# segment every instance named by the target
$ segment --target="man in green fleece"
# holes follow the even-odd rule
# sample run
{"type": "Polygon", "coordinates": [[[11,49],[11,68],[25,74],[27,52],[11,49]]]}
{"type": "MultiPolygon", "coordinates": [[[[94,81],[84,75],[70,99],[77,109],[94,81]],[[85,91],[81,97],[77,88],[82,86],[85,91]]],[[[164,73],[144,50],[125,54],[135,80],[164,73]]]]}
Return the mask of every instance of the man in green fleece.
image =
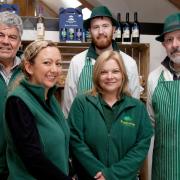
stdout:
{"type": "Polygon", "coordinates": [[[21,71],[19,67],[20,62],[21,62],[20,58],[16,56],[18,50],[21,44],[21,38],[23,31],[23,26],[22,19],[17,15],[13,13],[6,11],[4,12],[0,12],[0,87],[1,91],[0,102],[0,179],[3,180],[7,179],[8,169],[7,169],[5,152],[6,150],[6,145],[4,131],[3,125],[4,107],[5,100],[9,89],[12,83],[17,76],[21,71]]]}

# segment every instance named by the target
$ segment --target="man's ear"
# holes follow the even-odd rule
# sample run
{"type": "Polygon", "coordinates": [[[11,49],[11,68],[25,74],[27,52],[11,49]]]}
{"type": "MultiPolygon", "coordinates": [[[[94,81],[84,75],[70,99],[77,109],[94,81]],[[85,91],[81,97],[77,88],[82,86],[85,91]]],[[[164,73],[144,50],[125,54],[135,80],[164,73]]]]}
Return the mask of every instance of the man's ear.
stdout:
{"type": "Polygon", "coordinates": [[[25,60],[24,66],[27,73],[31,75],[33,74],[33,65],[30,63],[26,61],[25,60]]]}

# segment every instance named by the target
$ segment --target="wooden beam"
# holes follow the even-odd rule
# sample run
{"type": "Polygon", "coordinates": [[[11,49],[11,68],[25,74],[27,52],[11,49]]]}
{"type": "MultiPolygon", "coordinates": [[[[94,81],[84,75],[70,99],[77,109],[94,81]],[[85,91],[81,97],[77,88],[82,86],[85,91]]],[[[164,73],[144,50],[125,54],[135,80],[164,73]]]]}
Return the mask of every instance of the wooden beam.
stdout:
{"type": "Polygon", "coordinates": [[[41,1],[39,1],[44,8],[44,12],[45,11],[50,15],[48,16],[54,17],[58,17],[58,14],[45,3],[44,2],[40,0],[41,1]]]}
{"type": "Polygon", "coordinates": [[[13,0],[13,2],[11,3],[16,4],[19,6],[20,14],[19,12],[20,16],[34,16],[35,8],[35,0],[27,1],[29,0],[13,0]]]}
{"type": "Polygon", "coordinates": [[[85,7],[86,7],[91,10],[95,7],[87,1],[85,0],[79,0],[80,4],[81,2],[85,9],[85,7]]]}
{"type": "Polygon", "coordinates": [[[169,0],[169,2],[170,2],[174,5],[179,9],[180,9],[180,0],[169,0]]]}

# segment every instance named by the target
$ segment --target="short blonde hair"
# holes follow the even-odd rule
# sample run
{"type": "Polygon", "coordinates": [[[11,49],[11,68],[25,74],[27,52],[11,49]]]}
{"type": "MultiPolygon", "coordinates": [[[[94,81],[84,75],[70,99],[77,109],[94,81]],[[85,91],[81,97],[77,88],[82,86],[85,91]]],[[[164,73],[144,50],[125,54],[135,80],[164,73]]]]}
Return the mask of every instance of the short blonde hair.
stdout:
{"type": "Polygon", "coordinates": [[[98,93],[103,94],[103,90],[100,85],[99,81],[102,68],[102,65],[106,62],[111,59],[115,60],[118,65],[122,75],[122,83],[120,88],[119,89],[119,96],[118,98],[123,94],[130,96],[130,94],[128,90],[128,78],[124,63],[123,62],[122,56],[119,53],[119,52],[111,50],[108,50],[104,52],[98,57],[94,66],[93,73],[93,84],[94,86],[92,91],[91,92],[92,95],[96,95],[98,93]]]}

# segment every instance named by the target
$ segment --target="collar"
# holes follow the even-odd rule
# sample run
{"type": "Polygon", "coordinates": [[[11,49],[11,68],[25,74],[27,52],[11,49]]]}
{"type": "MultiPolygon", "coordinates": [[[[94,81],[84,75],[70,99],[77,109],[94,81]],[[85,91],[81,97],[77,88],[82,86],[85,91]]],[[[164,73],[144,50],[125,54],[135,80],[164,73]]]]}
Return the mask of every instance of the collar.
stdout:
{"type": "MultiPolygon", "coordinates": [[[[128,96],[124,95],[123,95],[120,100],[119,100],[115,103],[119,103],[117,104],[120,105],[119,107],[119,111],[120,113],[123,109],[130,108],[136,106],[136,104],[134,100],[132,100],[132,98],[128,96]]],[[[87,93],[86,97],[88,100],[89,101],[97,107],[97,109],[98,109],[102,112],[101,102],[103,102],[103,99],[102,101],[99,99],[102,99],[98,93],[96,96],[88,95],[87,93]]]]}
{"type": "Polygon", "coordinates": [[[173,63],[168,56],[160,63],[169,71],[170,71],[173,76],[173,80],[180,80],[180,77],[177,76],[175,71],[170,67],[170,63],[172,63],[173,65],[173,63]]]}
{"type": "MultiPolygon", "coordinates": [[[[96,52],[95,48],[95,44],[93,43],[91,43],[89,49],[88,47],[87,57],[95,59],[97,59],[98,55],[99,56],[96,52]]],[[[118,45],[115,40],[112,40],[112,44],[113,50],[118,51],[120,50],[118,45]]]]}
{"type": "MultiPolygon", "coordinates": [[[[109,106],[102,97],[101,95],[98,95],[99,100],[101,104],[105,106],[109,106]]],[[[114,103],[113,107],[121,103],[125,98],[124,94],[121,98],[114,103]]]]}
{"type": "MultiPolygon", "coordinates": [[[[118,117],[121,113],[126,111],[126,109],[132,108],[136,106],[137,105],[136,101],[131,98],[131,97],[125,95],[117,102],[119,103],[115,105],[118,105],[116,106],[117,110],[116,117],[118,117]]],[[[98,95],[94,96],[90,95],[88,95],[87,94],[86,99],[95,106],[104,118],[105,119],[102,105],[100,101],[100,96],[98,95]]]]}
{"type": "MultiPolygon", "coordinates": [[[[25,78],[19,83],[23,86],[35,96],[36,98],[42,102],[45,102],[46,101],[45,96],[45,88],[43,86],[39,85],[35,85],[31,83],[25,78]]],[[[48,102],[52,97],[57,88],[55,85],[54,87],[50,88],[48,92],[48,102]]]]}
{"type": "MultiPolygon", "coordinates": [[[[14,60],[13,67],[12,65],[11,70],[15,69],[18,65],[19,67],[20,62],[21,64],[21,59],[20,58],[16,56],[14,60]]],[[[4,69],[4,66],[1,62],[0,64],[0,68],[3,69],[4,69]]]]}

